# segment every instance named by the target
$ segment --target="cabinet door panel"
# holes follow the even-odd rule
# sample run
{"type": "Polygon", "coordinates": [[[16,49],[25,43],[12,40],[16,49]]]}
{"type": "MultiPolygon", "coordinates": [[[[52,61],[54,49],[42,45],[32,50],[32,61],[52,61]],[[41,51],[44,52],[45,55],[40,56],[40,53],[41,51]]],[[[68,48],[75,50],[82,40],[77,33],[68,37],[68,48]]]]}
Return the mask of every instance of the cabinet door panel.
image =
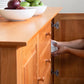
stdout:
{"type": "Polygon", "coordinates": [[[50,42],[51,36],[51,26],[50,22],[40,31],[39,36],[39,53],[41,54],[48,42],[49,40],[50,42]]]}
{"type": "Polygon", "coordinates": [[[47,67],[47,72],[46,72],[44,77],[44,81],[39,81],[39,84],[52,84],[51,81],[52,80],[51,75],[51,67],[49,67],[48,69],[47,67]]]}
{"type": "Polygon", "coordinates": [[[55,78],[54,84],[84,84],[84,79],[78,78],[57,78],[56,80],[55,78]]]}
{"type": "Polygon", "coordinates": [[[39,43],[38,48],[38,53],[39,51],[38,56],[38,67],[39,65],[37,72],[38,70],[38,80],[39,84],[51,84],[51,79],[50,81],[51,77],[51,22],[50,22],[46,24],[44,28],[40,31],[39,35],[38,39],[39,37],[38,45],[39,43]]]}
{"type": "Polygon", "coordinates": [[[36,60],[38,59],[36,57],[37,55],[35,50],[32,54],[33,55],[29,58],[31,59],[28,59],[28,60],[24,66],[24,84],[37,84],[37,66],[36,62],[37,64],[36,60]]]}
{"type": "MultiPolygon", "coordinates": [[[[84,82],[84,69],[83,65],[84,63],[84,59],[80,57],[74,56],[76,55],[68,54],[61,54],[60,56],[56,56],[54,60],[54,71],[58,70],[59,71],[59,75],[58,76],[54,75],[54,84],[83,84],[84,82]]],[[[55,24],[56,22],[57,21],[59,21],[60,25],[59,29],[57,30],[55,27],[54,30],[55,30],[54,35],[54,39],[58,41],[70,41],[72,40],[84,38],[84,19],[81,19],[82,16],[80,15],[72,14],[74,15],[68,14],[70,15],[66,14],[62,15],[64,14],[60,15],[59,14],[60,18],[58,20],[56,20],[57,18],[55,20],[55,24]]]]}
{"type": "Polygon", "coordinates": [[[51,45],[50,47],[50,41],[44,50],[40,57],[39,64],[39,70],[40,68],[39,72],[40,76],[44,76],[46,72],[48,67],[51,66],[51,56],[50,49],[51,45]]]}
{"type": "Polygon", "coordinates": [[[51,67],[48,71],[47,75],[45,77],[44,83],[42,84],[52,84],[51,79],[52,81],[51,74],[51,67]]]}
{"type": "MultiPolygon", "coordinates": [[[[76,55],[68,54],[62,54],[59,59],[61,60],[60,63],[60,76],[63,77],[84,77],[84,67],[83,69],[84,59],[83,58],[75,56],[76,55]]],[[[82,20],[73,20],[75,21],[71,20],[69,20],[65,21],[67,20],[62,20],[61,23],[61,27],[62,25],[61,29],[63,29],[61,33],[62,34],[61,39],[63,41],[67,41],[76,39],[83,38],[84,36],[84,31],[82,30],[84,30],[83,26],[84,26],[83,22],[84,24],[84,21],[82,20]]]]}
{"type": "Polygon", "coordinates": [[[25,64],[30,57],[31,57],[33,53],[36,49],[37,45],[37,37],[32,38],[29,42],[28,40],[27,46],[23,48],[24,57],[23,58],[23,64],[25,64]]]}

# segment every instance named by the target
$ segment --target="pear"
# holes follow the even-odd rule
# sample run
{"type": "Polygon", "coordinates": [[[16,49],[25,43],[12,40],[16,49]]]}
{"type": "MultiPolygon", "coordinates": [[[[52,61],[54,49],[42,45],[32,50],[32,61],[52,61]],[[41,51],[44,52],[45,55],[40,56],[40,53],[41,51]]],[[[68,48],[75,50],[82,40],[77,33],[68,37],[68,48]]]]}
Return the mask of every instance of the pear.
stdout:
{"type": "Polygon", "coordinates": [[[25,7],[29,7],[30,5],[30,3],[28,2],[22,2],[21,1],[20,6],[25,7]]]}
{"type": "Polygon", "coordinates": [[[40,0],[34,0],[34,2],[40,3],[40,0]]]}
{"type": "Polygon", "coordinates": [[[36,0],[26,0],[26,1],[31,3],[32,2],[36,0]]]}
{"type": "Polygon", "coordinates": [[[39,4],[41,6],[43,6],[44,4],[41,0],[39,4]]]}
{"type": "Polygon", "coordinates": [[[32,2],[31,5],[32,6],[39,6],[40,0],[36,0],[32,2]]]}

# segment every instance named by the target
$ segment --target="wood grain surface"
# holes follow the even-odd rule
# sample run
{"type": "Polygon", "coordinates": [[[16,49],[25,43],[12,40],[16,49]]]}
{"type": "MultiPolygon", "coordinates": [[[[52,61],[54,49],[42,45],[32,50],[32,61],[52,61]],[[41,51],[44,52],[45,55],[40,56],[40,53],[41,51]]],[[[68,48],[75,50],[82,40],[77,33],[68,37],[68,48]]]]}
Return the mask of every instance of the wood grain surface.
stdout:
{"type": "Polygon", "coordinates": [[[3,47],[4,48],[0,48],[0,84],[17,84],[17,80],[16,75],[17,75],[16,68],[16,48],[14,47],[10,48],[9,46],[9,48],[3,47]]]}
{"type": "Polygon", "coordinates": [[[47,8],[47,9],[42,15],[36,16],[33,17],[25,21],[17,22],[10,22],[5,19],[4,18],[0,16],[0,84],[51,84],[51,62],[50,63],[49,61],[51,61],[51,54],[50,52],[51,46],[50,48],[51,36],[50,34],[51,30],[51,21],[58,13],[62,8],[56,8],[52,7],[54,8],[47,8]],[[43,62],[43,63],[42,67],[39,61],[42,59],[43,59],[43,61],[47,60],[45,59],[49,60],[48,62],[45,66],[45,62],[43,62]],[[42,77],[40,76],[45,77],[45,78],[44,82],[40,81],[38,81],[38,77],[42,77]],[[40,71],[42,68],[43,66],[43,72],[46,72],[41,75],[40,71]],[[41,47],[42,46],[44,47],[41,47]],[[48,64],[48,67],[47,65],[48,64]],[[43,83],[40,83],[41,82],[43,83]]]}
{"type": "MultiPolygon", "coordinates": [[[[59,71],[59,75],[58,76],[54,75],[54,84],[84,84],[84,58],[78,57],[74,55],[70,54],[62,54],[59,56],[53,57],[55,58],[54,61],[54,71],[58,70],[59,71]]],[[[54,39],[58,41],[72,41],[72,40],[84,38],[84,14],[60,14],[56,17],[55,17],[54,21],[56,22],[54,23],[59,22],[59,29],[54,28],[54,39]]]]}
{"type": "Polygon", "coordinates": [[[50,7],[51,8],[47,8],[47,9],[43,14],[38,16],[34,16],[31,18],[25,21],[21,21],[11,22],[1,17],[0,18],[0,45],[26,45],[27,41],[40,31],[40,28],[41,30],[43,26],[44,27],[47,23],[53,19],[53,17],[55,17],[62,8],[50,7]]]}

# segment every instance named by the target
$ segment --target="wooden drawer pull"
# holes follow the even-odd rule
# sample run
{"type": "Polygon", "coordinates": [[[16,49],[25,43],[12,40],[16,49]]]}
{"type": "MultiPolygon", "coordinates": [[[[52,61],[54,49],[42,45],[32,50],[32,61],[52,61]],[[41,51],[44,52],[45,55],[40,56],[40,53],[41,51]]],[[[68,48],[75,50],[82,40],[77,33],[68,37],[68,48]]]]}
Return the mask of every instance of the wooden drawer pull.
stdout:
{"type": "Polygon", "coordinates": [[[51,60],[52,59],[45,59],[45,62],[49,62],[50,64],[51,60]]]}
{"type": "Polygon", "coordinates": [[[51,32],[49,32],[44,35],[46,36],[51,36],[51,32]]]}
{"type": "Polygon", "coordinates": [[[44,81],[44,77],[38,77],[38,79],[36,80],[40,81],[44,81]]]}

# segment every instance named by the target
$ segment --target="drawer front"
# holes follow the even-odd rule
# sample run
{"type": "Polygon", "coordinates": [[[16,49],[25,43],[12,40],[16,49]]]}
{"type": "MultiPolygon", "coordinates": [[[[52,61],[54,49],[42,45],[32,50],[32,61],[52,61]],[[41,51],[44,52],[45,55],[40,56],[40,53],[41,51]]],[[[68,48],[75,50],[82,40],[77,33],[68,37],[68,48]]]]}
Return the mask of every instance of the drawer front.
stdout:
{"type": "Polygon", "coordinates": [[[46,76],[39,77],[38,80],[39,84],[52,84],[52,80],[51,71],[51,67],[50,67],[46,69],[48,70],[47,71],[45,75],[46,76]]]}
{"type": "Polygon", "coordinates": [[[51,73],[51,68],[50,68],[46,71],[48,71],[44,78],[44,82],[43,80],[42,84],[52,84],[52,80],[51,73]]]}
{"type": "Polygon", "coordinates": [[[33,54],[31,58],[30,57],[30,61],[29,59],[24,66],[24,84],[37,84],[37,71],[36,73],[37,69],[37,64],[36,57],[37,53],[35,52],[33,52],[33,54]]]}
{"type": "Polygon", "coordinates": [[[37,52],[37,42],[36,44],[37,41],[37,37],[32,38],[30,41],[29,40],[26,47],[24,47],[24,51],[22,52],[24,52],[24,56],[23,63],[24,64],[28,61],[33,54],[33,52],[37,52]]]}
{"type": "Polygon", "coordinates": [[[48,68],[51,67],[51,51],[50,53],[51,49],[51,46],[49,41],[47,46],[46,44],[46,46],[39,59],[39,76],[44,76],[48,68]]]}
{"type": "Polygon", "coordinates": [[[48,42],[49,40],[50,42],[51,36],[51,23],[50,22],[40,31],[39,36],[39,53],[40,55],[46,46],[48,42]]]}
{"type": "MultiPolygon", "coordinates": [[[[26,47],[24,47],[24,52],[23,50],[24,54],[23,59],[24,57],[23,62],[23,68],[22,66],[23,69],[22,74],[23,72],[22,78],[23,76],[24,84],[37,84],[37,37],[32,38],[30,41],[29,40],[26,47]]],[[[22,82],[22,84],[23,84],[23,83],[22,82]]]]}

